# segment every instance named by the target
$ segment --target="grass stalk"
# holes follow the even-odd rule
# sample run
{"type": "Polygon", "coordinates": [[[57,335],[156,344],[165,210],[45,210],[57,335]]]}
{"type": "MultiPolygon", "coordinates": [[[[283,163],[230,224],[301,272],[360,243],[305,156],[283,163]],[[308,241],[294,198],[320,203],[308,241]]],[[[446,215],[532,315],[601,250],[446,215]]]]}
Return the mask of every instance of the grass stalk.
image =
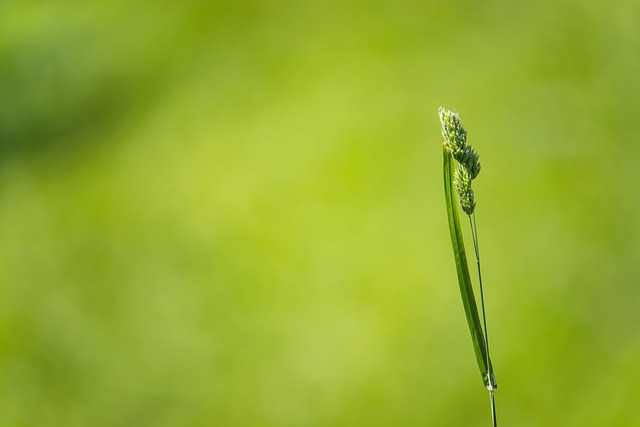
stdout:
{"type": "MultiPolygon", "coordinates": [[[[482,277],[477,229],[475,212],[468,216],[471,229],[478,274],[479,289],[481,304],[481,312],[486,350],[486,356],[487,360],[486,365],[489,369],[488,374],[489,378],[494,378],[493,368],[490,362],[489,336],[487,326],[482,277]]],[[[493,427],[497,427],[497,421],[495,403],[495,391],[490,382],[488,388],[490,395],[490,404],[492,419],[492,423],[493,427]]]]}
{"type": "Polygon", "coordinates": [[[448,221],[459,287],[466,318],[471,335],[476,359],[485,387],[489,392],[492,426],[497,427],[495,396],[497,385],[489,351],[489,345],[480,258],[477,225],[475,214],[475,200],[471,185],[472,180],[476,178],[480,171],[479,157],[473,148],[466,144],[467,134],[461,124],[457,114],[440,108],[439,113],[442,125],[442,133],[445,139],[443,146],[444,187],[448,221]],[[482,321],[479,314],[469,271],[458,211],[458,203],[469,219],[478,275],[481,312],[482,321]],[[458,164],[454,170],[454,159],[458,164]],[[453,192],[457,193],[457,202],[453,192]]]}

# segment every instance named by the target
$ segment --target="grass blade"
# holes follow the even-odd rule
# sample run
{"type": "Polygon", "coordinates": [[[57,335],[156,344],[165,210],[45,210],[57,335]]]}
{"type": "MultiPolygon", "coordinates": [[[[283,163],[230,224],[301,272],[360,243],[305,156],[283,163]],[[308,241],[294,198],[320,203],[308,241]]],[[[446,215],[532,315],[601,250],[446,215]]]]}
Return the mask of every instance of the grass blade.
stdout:
{"type": "Polygon", "coordinates": [[[484,386],[491,391],[498,388],[493,374],[493,369],[489,369],[491,362],[488,356],[487,348],[479,315],[471,281],[469,271],[456,200],[454,196],[453,179],[454,164],[452,156],[443,147],[444,159],[444,180],[445,196],[448,220],[456,267],[458,281],[466,318],[471,335],[477,363],[483,379],[484,386]]]}

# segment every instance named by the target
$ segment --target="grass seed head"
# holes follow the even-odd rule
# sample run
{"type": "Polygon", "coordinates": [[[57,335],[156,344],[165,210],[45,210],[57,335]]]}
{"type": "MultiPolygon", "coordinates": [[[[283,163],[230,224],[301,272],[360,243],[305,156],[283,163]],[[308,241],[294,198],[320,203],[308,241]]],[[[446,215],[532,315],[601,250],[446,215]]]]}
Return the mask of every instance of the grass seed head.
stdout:
{"type": "Polygon", "coordinates": [[[467,134],[466,130],[462,127],[460,119],[457,112],[450,111],[440,107],[438,111],[442,127],[442,135],[445,140],[445,145],[450,154],[457,155],[463,151],[466,144],[467,134]]]}
{"type": "Polygon", "coordinates": [[[471,185],[472,178],[466,167],[463,165],[459,165],[454,172],[454,180],[453,185],[458,197],[461,206],[463,210],[467,215],[471,215],[474,211],[476,204],[475,205],[474,194],[471,185]]]}
{"type": "Polygon", "coordinates": [[[479,156],[471,145],[466,145],[462,151],[453,154],[453,157],[462,165],[466,168],[472,180],[476,178],[480,172],[481,166],[479,160],[479,156]]]}

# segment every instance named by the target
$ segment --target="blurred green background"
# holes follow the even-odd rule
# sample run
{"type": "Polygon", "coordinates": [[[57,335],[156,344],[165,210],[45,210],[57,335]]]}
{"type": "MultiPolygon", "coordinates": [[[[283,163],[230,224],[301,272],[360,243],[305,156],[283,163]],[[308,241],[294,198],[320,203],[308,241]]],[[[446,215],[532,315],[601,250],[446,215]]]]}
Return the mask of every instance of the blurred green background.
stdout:
{"type": "Polygon", "coordinates": [[[458,110],[484,168],[474,184],[493,358],[498,379],[498,419],[502,426],[638,426],[640,391],[640,222],[639,218],[640,5],[636,0],[451,1],[333,0],[317,2],[287,0],[77,1],[1,0],[0,5],[0,426],[488,426],[488,398],[478,373],[458,291],[445,214],[438,106],[458,110]]]}

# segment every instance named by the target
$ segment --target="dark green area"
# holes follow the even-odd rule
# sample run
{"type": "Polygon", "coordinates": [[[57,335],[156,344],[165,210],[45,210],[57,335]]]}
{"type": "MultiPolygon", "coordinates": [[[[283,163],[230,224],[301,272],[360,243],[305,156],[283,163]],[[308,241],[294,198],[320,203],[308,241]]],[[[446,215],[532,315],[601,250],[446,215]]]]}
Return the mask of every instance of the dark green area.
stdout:
{"type": "Polygon", "coordinates": [[[488,398],[479,381],[458,292],[443,204],[441,142],[437,106],[457,109],[484,166],[474,186],[492,356],[501,384],[496,396],[500,426],[639,426],[640,363],[640,276],[637,115],[640,102],[640,7],[636,1],[446,2],[414,1],[184,1],[7,0],[0,3],[0,426],[223,426],[236,427],[489,425],[488,398]]]}

